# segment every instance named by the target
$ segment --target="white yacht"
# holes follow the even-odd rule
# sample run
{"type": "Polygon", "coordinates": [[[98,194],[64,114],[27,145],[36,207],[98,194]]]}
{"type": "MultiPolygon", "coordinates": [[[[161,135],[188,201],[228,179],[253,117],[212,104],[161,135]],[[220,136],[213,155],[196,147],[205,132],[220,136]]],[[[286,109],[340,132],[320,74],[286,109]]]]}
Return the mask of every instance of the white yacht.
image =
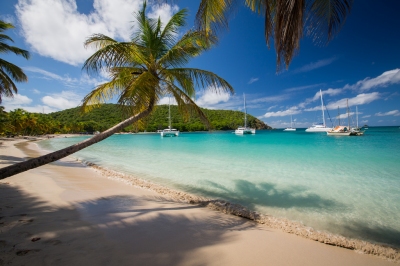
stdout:
{"type": "Polygon", "coordinates": [[[172,128],[171,123],[171,119],[170,106],[170,102],[169,105],[169,114],[168,118],[169,120],[169,124],[168,128],[161,131],[160,130],[160,135],[163,137],[172,137],[179,136],[179,130],[175,129],[172,128]]]}
{"type": "Polygon", "coordinates": [[[237,128],[235,131],[235,134],[241,135],[248,134],[254,134],[256,133],[256,129],[248,127],[247,126],[247,116],[246,107],[245,94],[243,94],[244,98],[244,110],[245,116],[244,120],[245,122],[243,128],[242,126],[237,128]]]}
{"type": "Polygon", "coordinates": [[[323,120],[323,124],[314,124],[310,127],[305,130],[307,132],[326,132],[332,130],[332,128],[327,127],[325,122],[324,107],[322,95],[322,91],[320,89],[321,104],[321,108],[323,120]]]}
{"type": "Polygon", "coordinates": [[[291,116],[291,126],[283,130],[284,131],[296,131],[296,128],[293,127],[292,114],[291,116]]]}

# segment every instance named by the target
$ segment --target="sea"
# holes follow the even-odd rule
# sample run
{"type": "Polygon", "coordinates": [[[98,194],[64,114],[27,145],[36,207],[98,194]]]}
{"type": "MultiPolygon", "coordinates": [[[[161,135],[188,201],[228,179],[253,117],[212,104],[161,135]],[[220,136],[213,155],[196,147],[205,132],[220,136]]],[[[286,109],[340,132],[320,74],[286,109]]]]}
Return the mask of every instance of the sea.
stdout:
{"type": "MultiPolygon", "coordinates": [[[[260,130],[254,135],[235,135],[232,131],[220,132],[180,133],[179,137],[162,137],[158,134],[126,134],[114,135],[107,139],[74,154],[77,159],[91,162],[103,167],[135,176],[170,188],[213,199],[220,199],[239,204],[257,212],[298,222],[315,229],[353,238],[400,247],[400,127],[369,127],[363,136],[328,136],[324,133],[306,133],[303,128],[293,132],[285,132],[281,130],[260,130]]],[[[80,137],[55,138],[39,142],[39,146],[46,150],[57,150],[84,140],[87,136],[80,137]]]]}

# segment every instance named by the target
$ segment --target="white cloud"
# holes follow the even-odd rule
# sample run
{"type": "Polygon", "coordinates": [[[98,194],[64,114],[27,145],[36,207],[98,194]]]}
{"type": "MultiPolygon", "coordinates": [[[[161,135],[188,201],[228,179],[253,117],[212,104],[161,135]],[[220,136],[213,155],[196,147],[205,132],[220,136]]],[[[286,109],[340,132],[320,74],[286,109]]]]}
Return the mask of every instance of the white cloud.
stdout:
{"type": "Polygon", "coordinates": [[[364,115],[366,116],[362,116],[362,118],[368,118],[372,116],[370,115],[364,115]]]}
{"type": "Polygon", "coordinates": [[[259,78],[255,78],[253,77],[249,80],[248,84],[251,84],[259,80],[259,78]]]}
{"type": "Polygon", "coordinates": [[[170,4],[162,3],[164,4],[159,4],[152,6],[151,7],[151,12],[149,12],[148,17],[151,18],[156,19],[160,18],[160,19],[163,23],[164,26],[168,20],[172,17],[172,15],[178,11],[179,11],[179,7],[175,5],[174,6],[168,5],[170,4]]]}
{"type": "Polygon", "coordinates": [[[40,68],[34,67],[24,67],[23,69],[26,71],[42,74],[44,79],[61,81],[62,82],[67,84],[76,83],[78,80],[74,78],[70,78],[69,76],[64,76],[64,77],[48,71],[44,70],[40,68]]]}
{"type": "Polygon", "coordinates": [[[42,92],[38,91],[40,90],[34,89],[32,90],[34,94],[39,94],[42,92]]]}
{"type": "Polygon", "coordinates": [[[288,94],[284,95],[282,95],[272,96],[260,98],[251,101],[254,103],[269,102],[281,102],[286,100],[290,98],[290,95],[288,94]]]}
{"type": "MultiPolygon", "coordinates": [[[[57,74],[35,67],[24,67],[23,69],[26,71],[37,73],[38,73],[44,76],[40,77],[47,80],[54,80],[59,81],[65,85],[71,87],[75,87],[81,85],[90,85],[94,87],[105,81],[103,77],[106,73],[102,71],[103,75],[99,75],[101,79],[91,77],[84,73],[81,75],[80,79],[74,78],[72,78],[67,75],[61,76],[57,74]]],[[[37,90],[33,92],[35,93],[40,92],[37,90]]]]}
{"type": "Polygon", "coordinates": [[[301,111],[297,108],[299,107],[294,106],[284,111],[270,112],[268,112],[261,117],[265,118],[274,117],[279,117],[292,115],[301,113],[301,111]]]}
{"type": "MultiPolygon", "coordinates": [[[[93,6],[94,11],[89,14],[78,13],[76,0],[19,0],[16,6],[16,13],[22,28],[22,32],[26,42],[30,45],[32,50],[43,56],[52,58],[59,61],[74,65],[80,64],[92,54],[94,50],[85,49],[83,45],[85,40],[90,36],[97,33],[105,34],[110,37],[125,40],[129,40],[131,33],[136,29],[132,29],[134,18],[132,14],[141,8],[143,0],[94,0],[93,6]]],[[[162,21],[165,22],[176,8],[165,4],[163,5],[157,5],[158,9],[152,9],[151,13],[161,15],[162,21]]]]}
{"type": "Polygon", "coordinates": [[[19,108],[25,108],[22,106],[30,104],[32,101],[33,100],[24,95],[20,94],[15,94],[13,98],[9,97],[4,97],[3,100],[2,104],[5,108],[6,111],[10,111],[19,108]]]}
{"type": "Polygon", "coordinates": [[[313,62],[302,67],[294,70],[293,72],[296,73],[308,72],[312,70],[320,68],[330,64],[336,60],[336,59],[334,56],[333,58],[325,59],[317,61],[318,62],[313,62]]]}
{"type": "MultiPolygon", "coordinates": [[[[353,98],[346,98],[339,100],[335,102],[332,102],[327,105],[325,105],[326,108],[330,110],[340,108],[346,108],[347,106],[347,100],[349,106],[356,106],[370,103],[371,102],[381,98],[380,94],[378,92],[374,92],[372,93],[364,93],[360,94],[353,98]]],[[[311,108],[306,109],[303,111],[312,111],[321,110],[321,106],[319,104],[318,106],[311,108]]]]}
{"type": "Polygon", "coordinates": [[[363,80],[357,82],[356,84],[352,85],[347,85],[346,84],[345,89],[353,89],[362,91],[366,91],[374,88],[385,87],[386,87],[393,84],[399,84],[400,82],[400,69],[392,69],[394,70],[390,70],[383,73],[379,76],[375,78],[367,78],[363,80]]]}
{"type": "Polygon", "coordinates": [[[48,106],[61,110],[71,108],[77,107],[81,103],[80,99],[82,99],[82,97],[73,92],[69,91],[63,91],[59,94],[53,94],[49,96],[46,96],[42,98],[42,102],[48,106]]]}
{"type": "Polygon", "coordinates": [[[375,116],[400,116],[400,111],[398,110],[391,110],[393,111],[389,111],[385,113],[381,113],[381,112],[375,114],[375,116]]]}
{"type": "Polygon", "coordinates": [[[230,93],[219,90],[223,92],[217,93],[213,91],[219,91],[217,90],[211,90],[209,89],[199,94],[201,96],[195,101],[197,105],[198,105],[205,108],[212,108],[210,109],[216,108],[217,104],[224,103],[228,102],[231,96],[230,93]]]}
{"type": "Polygon", "coordinates": [[[291,92],[304,90],[317,87],[320,87],[324,85],[323,83],[319,83],[321,84],[317,84],[302,86],[289,88],[284,90],[286,92],[291,92]]]}
{"type": "Polygon", "coordinates": [[[175,99],[176,98],[170,97],[163,97],[162,100],[161,98],[157,104],[160,105],[169,105],[167,104],[173,105],[177,105],[177,103],[175,99]]]}

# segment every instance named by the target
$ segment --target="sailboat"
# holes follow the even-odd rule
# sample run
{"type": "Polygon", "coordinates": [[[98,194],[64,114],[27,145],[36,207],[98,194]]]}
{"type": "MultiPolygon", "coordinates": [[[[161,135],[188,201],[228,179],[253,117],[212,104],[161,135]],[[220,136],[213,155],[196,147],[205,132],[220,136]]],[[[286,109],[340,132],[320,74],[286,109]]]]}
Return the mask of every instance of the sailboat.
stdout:
{"type": "Polygon", "coordinates": [[[330,128],[326,127],[324,111],[324,107],[322,95],[322,91],[320,89],[321,107],[322,114],[323,120],[323,124],[314,124],[310,127],[305,130],[307,132],[326,132],[330,130],[332,130],[332,128],[330,128]]]}
{"type": "Polygon", "coordinates": [[[243,94],[244,100],[244,113],[245,115],[244,120],[245,122],[243,127],[239,127],[235,130],[235,134],[241,135],[248,134],[254,134],[256,133],[256,129],[248,127],[247,126],[247,116],[246,105],[245,94],[243,94]]]}
{"type": "Polygon", "coordinates": [[[175,129],[172,128],[171,121],[171,120],[170,103],[169,101],[169,114],[168,118],[169,120],[169,124],[168,128],[161,131],[160,134],[163,137],[170,137],[179,136],[179,130],[175,129]]]}
{"type": "MultiPolygon", "coordinates": [[[[332,129],[328,131],[327,130],[327,135],[330,136],[350,136],[352,133],[350,126],[350,117],[349,113],[348,100],[347,101],[347,109],[348,123],[348,127],[344,126],[341,126],[339,121],[339,125],[332,129]]],[[[338,111],[339,118],[340,120],[340,114],[338,111]]],[[[339,108],[338,109],[339,111],[339,108]]]]}
{"type": "Polygon", "coordinates": [[[351,129],[351,135],[355,135],[358,136],[364,135],[364,133],[359,126],[358,119],[358,108],[356,105],[356,127],[351,129]]]}
{"type": "Polygon", "coordinates": [[[291,114],[291,123],[290,127],[287,128],[282,131],[296,131],[296,128],[293,127],[292,116],[291,114]]]}

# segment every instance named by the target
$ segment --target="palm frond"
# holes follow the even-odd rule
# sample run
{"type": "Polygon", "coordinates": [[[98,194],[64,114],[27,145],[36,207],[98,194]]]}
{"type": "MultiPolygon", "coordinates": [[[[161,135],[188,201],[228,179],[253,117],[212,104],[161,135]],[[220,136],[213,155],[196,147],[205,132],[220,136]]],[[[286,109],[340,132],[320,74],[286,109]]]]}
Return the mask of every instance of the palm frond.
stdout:
{"type": "Polygon", "coordinates": [[[335,35],[339,32],[351,10],[354,0],[313,0],[307,7],[308,13],[306,23],[307,34],[313,37],[314,42],[321,43],[327,43],[332,40],[335,35]]]}
{"type": "Polygon", "coordinates": [[[196,28],[207,33],[212,33],[216,34],[219,30],[228,28],[228,18],[229,12],[231,12],[233,8],[235,0],[201,0],[196,16],[195,22],[196,28]]]}
{"type": "Polygon", "coordinates": [[[187,9],[183,9],[174,14],[165,26],[160,36],[160,38],[164,40],[168,47],[172,47],[172,45],[176,42],[176,38],[179,34],[178,29],[183,26],[186,25],[186,21],[187,13],[188,13],[187,9]]]}
{"type": "Polygon", "coordinates": [[[191,68],[177,68],[165,70],[166,75],[170,75],[175,77],[179,76],[183,76],[190,77],[193,81],[197,88],[204,89],[209,89],[217,93],[222,92],[226,92],[233,93],[234,91],[233,87],[225,80],[217,75],[209,71],[199,69],[191,68]]]}
{"type": "Polygon", "coordinates": [[[198,116],[202,122],[206,125],[207,129],[211,127],[210,123],[207,117],[201,109],[194,101],[193,99],[178,87],[171,83],[168,83],[167,88],[168,92],[172,94],[177,102],[179,111],[183,114],[184,119],[186,120],[191,116],[194,114],[198,116]]]}
{"type": "Polygon", "coordinates": [[[207,35],[205,32],[195,31],[189,31],[184,34],[180,40],[172,47],[168,51],[159,61],[159,64],[165,67],[180,67],[189,62],[189,60],[199,55],[203,52],[211,48],[215,44],[217,43],[217,39],[215,35],[211,34],[207,35]]]}
{"type": "Polygon", "coordinates": [[[2,42],[0,42],[0,53],[8,53],[10,52],[16,54],[14,55],[19,55],[24,57],[24,58],[28,59],[30,58],[30,54],[29,51],[22,49],[19,48],[14,46],[10,46],[2,42]]]}
{"type": "Polygon", "coordinates": [[[86,70],[89,73],[95,73],[103,69],[107,69],[111,67],[129,65],[140,64],[143,58],[140,51],[141,47],[139,47],[133,43],[129,42],[118,42],[112,39],[107,36],[100,34],[96,34],[91,37],[86,41],[85,45],[90,46],[95,46],[98,50],[91,56],[86,60],[82,68],[86,70]]]}
{"type": "Polygon", "coordinates": [[[303,34],[303,28],[305,4],[305,0],[282,0],[277,2],[274,19],[275,47],[277,55],[277,65],[279,69],[283,62],[287,67],[288,66],[299,47],[300,40],[303,34]]]}
{"type": "Polygon", "coordinates": [[[2,101],[2,95],[6,96],[7,97],[13,97],[13,93],[17,93],[18,92],[17,88],[12,79],[8,76],[6,72],[5,73],[1,67],[0,69],[0,104],[2,101]]]}
{"type": "Polygon", "coordinates": [[[5,60],[1,59],[0,60],[0,69],[1,69],[9,75],[11,76],[11,78],[18,82],[26,82],[28,79],[22,69],[15,65],[5,60]]]}

